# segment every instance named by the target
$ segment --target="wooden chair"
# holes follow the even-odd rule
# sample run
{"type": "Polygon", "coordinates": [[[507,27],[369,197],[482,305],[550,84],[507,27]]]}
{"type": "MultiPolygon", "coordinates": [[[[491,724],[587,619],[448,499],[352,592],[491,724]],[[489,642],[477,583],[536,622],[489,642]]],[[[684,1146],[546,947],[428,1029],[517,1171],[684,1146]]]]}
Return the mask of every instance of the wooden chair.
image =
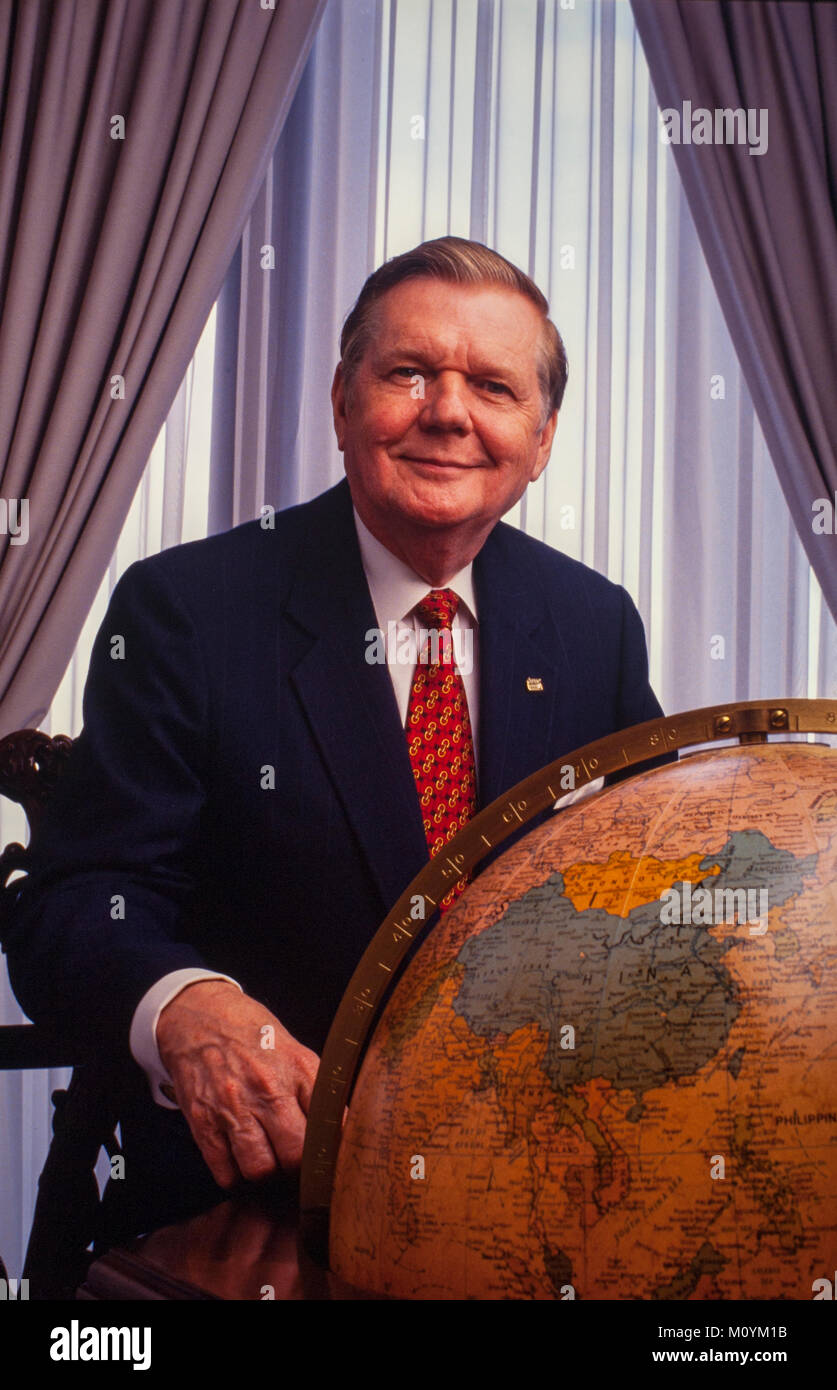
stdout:
{"type": "MultiPolygon", "coordinates": [[[[29,1280],[30,1299],[73,1298],[92,1258],[87,1248],[93,1238],[99,1195],[94,1169],[102,1146],[111,1159],[121,1152],[115,1136],[116,1121],[108,1075],[88,1063],[80,1066],[66,1042],[42,1027],[30,1024],[0,1026],[0,1070],[74,1067],[69,1087],[53,1091],[53,1137],[38,1187],[38,1195],[22,1278],[29,1280]]],[[[0,739],[0,794],[23,806],[32,835],[70,754],[73,740],[63,735],[51,736],[29,728],[0,739]]],[[[10,877],[17,870],[27,871],[29,850],[13,841],[0,853],[0,945],[4,942],[18,892],[10,877]]]]}

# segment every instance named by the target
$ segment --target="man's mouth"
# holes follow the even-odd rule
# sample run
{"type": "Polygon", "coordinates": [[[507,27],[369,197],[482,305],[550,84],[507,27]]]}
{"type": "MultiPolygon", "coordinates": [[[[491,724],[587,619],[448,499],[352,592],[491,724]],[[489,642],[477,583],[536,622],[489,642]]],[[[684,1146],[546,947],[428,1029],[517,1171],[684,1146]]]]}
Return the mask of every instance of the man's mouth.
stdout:
{"type": "Polygon", "coordinates": [[[478,461],[470,462],[433,457],[407,455],[402,457],[409,463],[442,469],[453,469],[466,470],[480,466],[478,461]]]}

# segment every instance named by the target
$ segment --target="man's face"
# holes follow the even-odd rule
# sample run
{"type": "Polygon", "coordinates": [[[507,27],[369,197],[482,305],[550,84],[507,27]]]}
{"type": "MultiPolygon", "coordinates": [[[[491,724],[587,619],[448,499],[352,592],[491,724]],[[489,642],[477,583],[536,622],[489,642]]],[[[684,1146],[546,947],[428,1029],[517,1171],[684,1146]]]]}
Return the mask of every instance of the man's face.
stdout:
{"type": "Polygon", "coordinates": [[[338,366],[332,393],[335,427],[355,505],[365,524],[398,551],[399,536],[424,528],[462,527],[464,532],[484,536],[546,467],[555,427],[555,411],[543,425],[543,401],[536,369],[543,321],[535,305],[520,292],[498,286],[464,286],[428,279],[410,279],[389,290],[376,305],[370,344],[347,390],[338,366]]]}

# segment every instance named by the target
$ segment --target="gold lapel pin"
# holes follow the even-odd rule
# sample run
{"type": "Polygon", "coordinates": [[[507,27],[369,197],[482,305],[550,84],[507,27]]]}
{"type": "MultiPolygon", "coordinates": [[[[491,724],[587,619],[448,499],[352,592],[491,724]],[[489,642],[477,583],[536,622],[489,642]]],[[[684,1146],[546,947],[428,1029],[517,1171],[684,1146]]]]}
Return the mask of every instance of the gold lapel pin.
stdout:
{"type": "Polygon", "coordinates": [[[526,678],[526,689],[530,692],[543,692],[544,687],[542,678],[531,676],[526,678]]]}

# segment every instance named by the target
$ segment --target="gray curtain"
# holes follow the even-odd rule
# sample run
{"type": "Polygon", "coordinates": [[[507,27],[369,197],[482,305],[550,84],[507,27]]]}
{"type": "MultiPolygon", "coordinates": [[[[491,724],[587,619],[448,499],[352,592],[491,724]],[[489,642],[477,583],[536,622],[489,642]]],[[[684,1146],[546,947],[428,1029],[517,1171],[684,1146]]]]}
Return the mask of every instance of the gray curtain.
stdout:
{"type": "Polygon", "coordinates": [[[681,140],[672,146],[700,240],[787,504],[831,611],[837,618],[837,576],[834,505],[837,500],[837,108],[837,4],[761,0],[631,0],[661,110],[678,112],[681,140]],[[683,128],[694,130],[698,108],[715,110],[753,111],[753,136],[765,128],[767,148],[752,155],[748,143],[682,143],[683,128]],[[826,510],[814,506],[820,498],[830,503],[830,528],[820,530],[826,510]]]}
{"type": "Polygon", "coordinates": [[[236,247],[303,70],[324,0],[276,0],[275,10],[244,0],[0,0],[0,67],[4,82],[0,104],[0,499],[0,733],[40,722],[62,677],[157,434],[173,401],[236,247]]]}

